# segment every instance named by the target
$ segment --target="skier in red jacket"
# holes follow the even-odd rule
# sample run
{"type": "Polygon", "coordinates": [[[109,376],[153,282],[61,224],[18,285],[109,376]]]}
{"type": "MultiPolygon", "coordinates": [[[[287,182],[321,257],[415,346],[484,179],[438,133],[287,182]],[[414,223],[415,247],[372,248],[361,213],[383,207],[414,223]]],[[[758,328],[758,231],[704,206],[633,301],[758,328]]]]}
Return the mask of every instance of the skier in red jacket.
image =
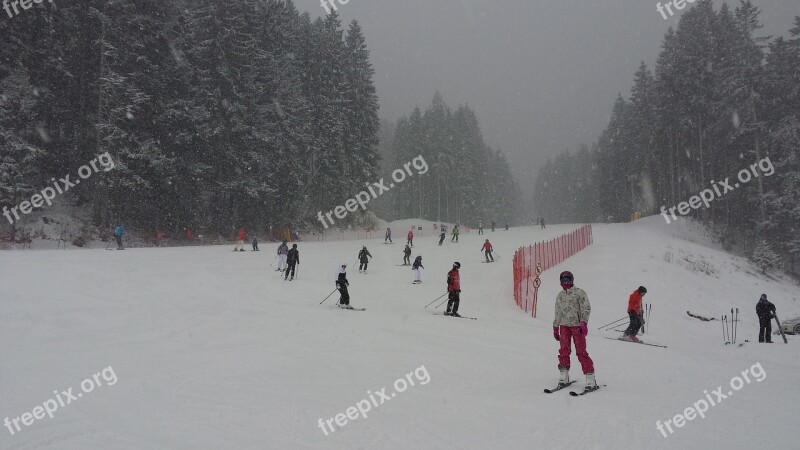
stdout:
{"type": "Polygon", "coordinates": [[[640,286],[637,290],[632,293],[629,298],[628,312],[630,319],[630,324],[620,339],[636,342],[640,342],[636,335],[644,322],[642,317],[641,306],[643,296],[647,293],[647,289],[644,286],[640,286]]]}
{"type": "Polygon", "coordinates": [[[413,240],[414,236],[413,231],[409,231],[407,237],[407,245],[413,247],[413,240]]]}
{"type": "Polygon", "coordinates": [[[244,243],[246,236],[245,231],[243,227],[241,227],[238,233],[238,241],[237,245],[234,250],[235,251],[240,251],[244,252],[244,243]]]}
{"type": "Polygon", "coordinates": [[[481,250],[485,252],[486,261],[487,263],[492,262],[494,262],[494,259],[492,254],[493,250],[492,245],[489,241],[490,240],[486,239],[481,250]],[[491,261],[490,260],[491,257],[491,261]]]}
{"type": "Polygon", "coordinates": [[[448,301],[447,310],[443,315],[450,315],[458,317],[462,317],[457,313],[460,301],[460,279],[459,270],[461,266],[459,262],[454,262],[453,267],[448,273],[447,281],[448,301]]]}

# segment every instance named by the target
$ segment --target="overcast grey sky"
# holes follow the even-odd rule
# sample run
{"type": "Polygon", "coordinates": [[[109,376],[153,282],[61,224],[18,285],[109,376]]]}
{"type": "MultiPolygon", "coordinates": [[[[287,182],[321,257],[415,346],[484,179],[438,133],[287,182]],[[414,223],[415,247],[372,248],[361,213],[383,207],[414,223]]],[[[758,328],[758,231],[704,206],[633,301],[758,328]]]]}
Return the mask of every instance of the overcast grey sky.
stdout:
{"type": "MultiPolygon", "coordinates": [[[[344,25],[356,18],[364,30],[376,73],[375,80],[381,108],[381,117],[393,120],[410,113],[414,106],[428,107],[435,91],[440,91],[450,106],[467,103],[477,112],[487,144],[503,150],[513,163],[515,174],[525,189],[532,186],[534,168],[541,162],[564,149],[594,142],[605,127],[615,97],[620,91],[627,97],[636,70],[642,60],[652,68],[668,27],[677,25],[678,15],[665,20],[657,10],[654,0],[350,0],[346,5],[336,4],[344,25]]],[[[788,35],[794,16],[800,15],[800,0],[753,0],[762,11],[763,35],[788,35]]],[[[295,0],[297,7],[315,17],[326,13],[318,0],[295,0]]],[[[736,0],[727,3],[733,8],[740,3],[736,0]]],[[[715,0],[716,9],[723,3],[715,0]]]]}

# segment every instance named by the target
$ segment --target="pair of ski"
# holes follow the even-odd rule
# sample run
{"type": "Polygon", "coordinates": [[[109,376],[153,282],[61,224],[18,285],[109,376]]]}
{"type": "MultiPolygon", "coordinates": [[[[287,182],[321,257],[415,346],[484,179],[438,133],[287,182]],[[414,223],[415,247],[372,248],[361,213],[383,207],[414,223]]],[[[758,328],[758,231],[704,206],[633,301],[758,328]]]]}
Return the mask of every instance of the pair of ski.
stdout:
{"type": "MultiPolygon", "coordinates": [[[[599,385],[594,388],[588,388],[581,392],[571,391],[568,393],[572,396],[582,396],[595,391],[599,390],[601,386],[599,385]]],[[[574,380],[566,384],[561,385],[561,384],[556,387],[552,389],[544,389],[544,393],[550,394],[559,391],[577,382],[574,380]]]]}
{"type": "Polygon", "coordinates": [[[338,308],[343,310],[360,311],[365,311],[365,308],[355,308],[348,305],[347,306],[343,305],[337,304],[338,308]]]}
{"type": "Polygon", "coordinates": [[[606,337],[604,336],[606,339],[615,340],[619,341],[632,343],[645,345],[663,348],[667,348],[667,346],[661,345],[642,342],[643,341],[636,342],[625,339],[617,338],[606,337]]]}
{"type": "Polygon", "coordinates": [[[476,317],[460,316],[454,316],[449,314],[439,313],[434,313],[434,315],[446,316],[451,317],[464,319],[477,320],[477,318],[476,317]]]}

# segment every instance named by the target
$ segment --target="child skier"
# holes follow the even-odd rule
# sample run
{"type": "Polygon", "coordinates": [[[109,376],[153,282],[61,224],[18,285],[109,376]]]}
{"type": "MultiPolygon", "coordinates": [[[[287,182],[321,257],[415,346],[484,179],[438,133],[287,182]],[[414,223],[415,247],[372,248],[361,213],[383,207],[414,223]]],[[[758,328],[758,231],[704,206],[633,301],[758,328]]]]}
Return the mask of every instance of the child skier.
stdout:
{"type": "Polygon", "coordinates": [[[362,250],[359,252],[358,257],[360,263],[359,268],[359,273],[366,273],[369,260],[368,258],[372,259],[372,257],[366,246],[363,246],[362,250]]]}
{"type": "Polygon", "coordinates": [[[595,377],[593,363],[586,350],[586,336],[588,332],[588,323],[591,307],[586,293],[581,289],[574,286],[574,278],[571,272],[565,271],[560,274],[560,282],[563,289],[557,296],[555,304],[555,318],[553,324],[553,337],[561,343],[558,357],[560,374],[559,387],[569,384],[570,357],[572,342],[574,341],[576,353],[586,378],[586,391],[598,389],[595,377]]]}
{"type": "Polygon", "coordinates": [[[418,255],[415,259],[414,263],[413,264],[412,269],[414,273],[414,279],[413,284],[417,284],[421,283],[421,275],[420,268],[424,269],[424,266],[422,264],[422,259],[421,255],[418,255]]]}
{"type": "Polygon", "coordinates": [[[258,242],[256,237],[254,235],[254,237],[251,244],[252,246],[252,250],[255,251],[259,251],[258,246],[258,242]]]}
{"type": "Polygon", "coordinates": [[[488,239],[486,239],[481,250],[485,252],[486,261],[487,263],[492,262],[494,262],[493,256],[492,253],[493,249],[491,244],[488,239]],[[490,260],[491,257],[491,261],[490,260]]]}
{"type": "Polygon", "coordinates": [[[457,224],[453,226],[451,242],[455,242],[458,243],[458,237],[460,233],[459,227],[457,224]]]}

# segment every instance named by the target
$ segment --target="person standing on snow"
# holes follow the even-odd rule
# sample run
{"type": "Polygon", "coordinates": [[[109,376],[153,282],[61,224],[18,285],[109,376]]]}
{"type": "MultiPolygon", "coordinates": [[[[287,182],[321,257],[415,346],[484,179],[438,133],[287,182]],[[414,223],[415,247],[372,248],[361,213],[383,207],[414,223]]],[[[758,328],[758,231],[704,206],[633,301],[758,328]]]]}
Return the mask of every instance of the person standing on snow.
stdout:
{"type": "Polygon", "coordinates": [[[362,250],[359,252],[358,257],[360,263],[359,268],[359,273],[366,273],[369,260],[368,258],[372,259],[372,257],[366,246],[363,246],[362,250]]]}
{"type": "Polygon", "coordinates": [[[584,374],[586,375],[586,391],[597,389],[593,363],[586,350],[586,337],[588,333],[588,323],[591,307],[586,293],[581,289],[574,286],[574,278],[571,272],[565,271],[560,274],[560,282],[563,289],[557,296],[555,303],[555,318],[553,324],[553,337],[560,342],[560,348],[558,356],[560,376],[559,386],[569,384],[570,357],[572,342],[574,341],[576,353],[584,374]]]}
{"type": "Polygon", "coordinates": [[[124,248],[122,242],[122,237],[125,233],[126,230],[124,228],[120,223],[115,229],[114,234],[116,242],[118,246],[118,250],[124,250],[124,248]]]}
{"type": "Polygon", "coordinates": [[[279,272],[286,270],[287,257],[289,250],[287,245],[287,241],[284,240],[279,246],[277,250],[279,261],[278,268],[275,270],[279,272]]]}
{"type": "Polygon", "coordinates": [[[412,269],[414,273],[414,279],[413,284],[417,284],[421,283],[421,275],[420,268],[424,269],[424,266],[422,264],[422,259],[421,255],[418,255],[415,259],[414,263],[413,264],[412,269]]]}
{"type": "Polygon", "coordinates": [[[403,250],[404,256],[403,265],[409,265],[411,264],[410,260],[410,256],[412,252],[410,247],[406,244],[404,251],[403,250]]]}
{"type": "Polygon", "coordinates": [[[492,262],[494,262],[494,259],[492,253],[493,249],[491,244],[488,239],[486,239],[481,250],[485,252],[486,261],[487,263],[492,262]],[[491,257],[491,261],[490,260],[491,257]]]}
{"type": "Polygon", "coordinates": [[[545,222],[544,218],[542,217],[541,216],[540,221],[541,229],[546,229],[545,222]]]}
{"type": "Polygon", "coordinates": [[[640,286],[637,290],[632,293],[629,298],[628,312],[630,319],[630,324],[620,339],[639,343],[640,341],[637,336],[639,330],[644,323],[641,305],[643,297],[647,293],[647,289],[643,286],[640,286]]]}
{"type": "Polygon", "coordinates": [[[346,264],[342,264],[338,274],[338,277],[336,281],[336,287],[340,293],[340,299],[338,305],[345,308],[352,309],[349,305],[350,296],[348,290],[349,282],[346,277],[346,264]]]}
{"type": "Polygon", "coordinates": [[[484,234],[483,229],[482,221],[479,221],[478,228],[478,235],[482,235],[484,234]]]}
{"type": "Polygon", "coordinates": [[[235,248],[234,247],[234,251],[240,251],[244,252],[245,251],[243,247],[246,236],[245,231],[243,227],[241,227],[238,233],[237,239],[237,244],[235,248]]]}
{"type": "Polygon", "coordinates": [[[385,235],[385,241],[384,243],[392,243],[391,234],[391,229],[388,227],[387,227],[385,235]]]}
{"type": "Polygon", "coordinates": [[[767,300],[767,294],[762,294],[756,308],[756,312],[759,319],[759,343],[772,343],[771,336],[771,322],[776,310],[775,305],[767,300]]]}
{"type": "Polygon", "coordinates": [[[299,252],[297,249],[297,244],[293,244],[292,249],[288,251],[287,258],[287,266],[285,270],[285,280],[291,276],[290,281],[294,279],[295,273],[295,267],[299,262],[299,252]]]}
{"type": "Polygon", "coordinates": [[[414,235],[413,230],[411,230],[408,232],[407,239],[407,245],[413,247],[413,241],[414,235]]]}
{"type": "Polygon", "coordinates": [[[447,310],[443,315],[450,315],[458,317],[462,317],[457,313],[460,302],[460,277],[459,270],[461,266],[459,262],[454,262],[453,267],[448,273],[447,280],[448,301],[447,310]]]}
{"type": "Polygon", "coordinates": [[[459,227],[457,223],[453,228],[451,242],[455,242],[458,243],[458,237],[460,233],[459,227]]]}
{"type": "Polygon", "coordinates": [[[256,237],[254,236],[251,244],[252,246],[252,250],[255,251],[259,251],[258,246],[258,242],[256,237]]]}
{"type": "Polygon", "coordinates": [[[493,220],[491,223],[491,231],[494,232],[495,232],[496,224],[497,223],[493,220]]]}
{"type": "Polygon", "coordinates": [[[441,246],[444,241],[446,237],[446,227],[443,223],[440,227],[440,235],[439,244],[437,245],[441,246]]]}

